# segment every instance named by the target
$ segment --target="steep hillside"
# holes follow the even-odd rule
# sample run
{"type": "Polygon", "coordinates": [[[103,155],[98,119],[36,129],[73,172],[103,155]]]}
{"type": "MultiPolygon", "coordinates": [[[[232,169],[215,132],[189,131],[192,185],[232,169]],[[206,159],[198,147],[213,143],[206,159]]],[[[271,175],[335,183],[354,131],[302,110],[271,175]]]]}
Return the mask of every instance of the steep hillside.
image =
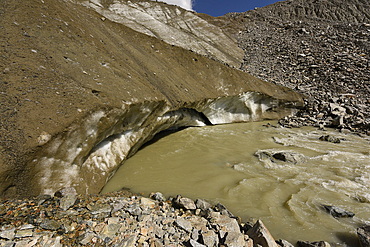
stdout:
{"type": "Polygon", "coordinates": [[[0,8],[0,35],[1,39],[0,74],[1,129],[0,142],[0,193],[4,196],[20,196],[52,193],[62,187],[74,186],[79,193],[97,193],[122,162],[159,131],[172,127],[189,126],[245,121],[254,121],[267,118],[278,118],[294,112],[294,108],[302,105],[302,97],[288,89],[268,83],[195,53],[166,43],[156,38],[139,33],[123,25],[109,20],[92,9],[71,1],[56,0],[40,1],[28,0],[24,1],[4,0],[0,8]]]}
{"type": "Polygon", "coordinates": [[[245,29],[239,35],[239,45],[246,52],[242,69],[264,80],[287,86],[307,96],[305,110],[300,112],[297,118],[287,119],[281,123],[293,126],[311,125],[324,127],[329,126],[369,133],[370,125],[370,75],[369,71],[370,62],[369,58],[370,46],[370,6],[369,1],[352,0],[348,1],[340,0],[329,1],[323,0],[298,0],[294,1],[284,1],[262,8],[242,13],[232,13],[223,17],[223,22],[238,23],[239,29],[245,29]]]}
{"type": "Polygon", "coordinates": [[[195,12],[187,11],[175,5],[169,5],[162,2],[156,2],[148,0],[134,1],[125,0],[113,1],[92,0],[88,1],[79,0],[84,6],[91,7],[106,18],[117,23],[123,24],[137,31],[157,38],[169,44],[178,46],[193,51],[229,65],[230,66],[239,68],[243,58],[243,52],[238,46],[235,38],[227,35],[222,29],[208,21],[203,20],[195,12]]]}

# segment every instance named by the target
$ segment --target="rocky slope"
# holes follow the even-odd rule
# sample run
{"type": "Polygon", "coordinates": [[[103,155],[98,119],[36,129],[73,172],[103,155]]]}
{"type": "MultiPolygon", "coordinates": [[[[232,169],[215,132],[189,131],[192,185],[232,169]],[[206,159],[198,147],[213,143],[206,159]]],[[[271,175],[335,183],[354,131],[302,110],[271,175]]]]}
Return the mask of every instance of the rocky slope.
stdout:
{"type": "Polygon", "coordinates": [[[245,28],[239,35],[239,45],[246,52],[242,69],[264,80],[292,88],[306,96],[306,107],[294,118],[287,119],[280,122],[288,126],[296,126],[309,125],[325,127],[326,126],[352,130],[364,133],[369,133],[370,125],[370,87],[369,82],[370,76],[369,69],[370,5],[368,1],[355,0],[345,1],[338,0],[332,1],[309,1],[298,0],[279,2],[269,6],[239,14],[235,13],[223,17],[223,23],[239,23],[239,29],[245,28]]]}
{"type": "MultiPolygon", "coordinates": [[[[276,118],[290,114],[303,103],[301,97],[289,89],[264,82],[247,74],[188,50],[168,44],[156,38],[139,33],[119,23],[114,22],[78,2],[58,0],[42,1],[28,1],[5,0],[1,7],[1,81],[0,85],[1,99],[1,122],[0,191],[3,196],[22,196],[53,192],[63,187],[74,186],[79,193],[97,193],[122,162],[159,131],[184,126],[201,126],[209,123],[213,124],[276,118]]],[[[171,12],[176,20],[177,15],[184,15],[175,11],[171,12]]]]}

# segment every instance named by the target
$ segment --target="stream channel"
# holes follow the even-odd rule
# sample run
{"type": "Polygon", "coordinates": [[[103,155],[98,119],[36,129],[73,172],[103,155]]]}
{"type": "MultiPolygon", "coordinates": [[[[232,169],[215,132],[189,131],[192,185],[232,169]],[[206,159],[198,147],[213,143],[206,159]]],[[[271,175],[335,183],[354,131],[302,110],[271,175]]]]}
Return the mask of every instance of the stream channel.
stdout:
{"type": "Polygon", "coordinates": [[[308,127],[296,129],[265,127],[268,122],[259,122],[188,128],[157,138],[137,152],[134,156],[126,161],[103,189],[103,193],[126,188],[148,195],[152,192],[161,192],[166,196],[176,196],[177,194],[194,199],[199,198],[206,199],[213,203],[222,203],[235,215],[241,217],[243,221],[253,222],[257,219],[261,219],[270,231],[275,239],[285,239],[295,244],[297,240],[312,241],[324,240],[337,246],[356,246],[356,228],[365,224],[370,224],[370,140],[353,134],[345,134],[332,130],[322,131],[308,127]],[[325,211],[321,205],[333,205],[356,214],[353,218],[335,218],[325,211]],[[295,153],[299,158],[289,162],[274,160],[263,154],[282,151],[295,153]],[[330,135],[340,139],[340,144],[320,140],[320,136],[330,135]],[[256,152],[261,154],[258,158],[256,152]]]}

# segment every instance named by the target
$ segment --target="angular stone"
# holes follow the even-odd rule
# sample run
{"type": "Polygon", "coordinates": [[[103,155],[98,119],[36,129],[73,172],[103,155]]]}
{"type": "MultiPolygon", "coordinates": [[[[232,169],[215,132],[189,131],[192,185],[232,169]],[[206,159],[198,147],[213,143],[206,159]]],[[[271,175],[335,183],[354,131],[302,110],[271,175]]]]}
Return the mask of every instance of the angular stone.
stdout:
{"type": "Polygon", "coordinates": [[[357,229],[357,233],[360,243],[362,247],[370,247],[370,225],[366,226],[364,226],[357,229]]]}
{"type": "Polygon", "coordinates": [[[150,242],[150,247],[163,247],[164,246],[160,240],[159,239],[155,239],[150,242]]]}
{"type": "Polygon", "coordinates": [[[140,200],[142,208],[143,207],[150,208],[154,208],[156,204],[155,201],[152,200],[144,197],[143,196],[140,200]]]}
{"type": "Polygon", "coordinates": [[[135,246],[135,244],[137,240],[137,236],[133,235],[131,235],[124,239],[118,244],[117,245],[117,246],[124,247],[130,247],[135,246]]]}
{"type": "Polygon", "coordinates": [[[192,239],[190,239],[189,244],[191,247],[207,247],[207,246],[200,243],[192,239]]]}
{"type": "Polygon", "coordinates": [[[21,230],[33,229],[36,227],[34,225],[30,224],[25,224],[27,225],[23,225],[18,229],[21,230]]]}
{"type": "Polygon", "coordinates": [[[11,241],[8,241],[1,243],[2,244],[1,247],[14,247],[16,243],[17,242],[11,241]]]}
{"type": "MultiPolygon", "coordinates": [[[[28,246],[26,247],[31,246],[29,244],[29,240],[21,240],[23,241],[16,242],[14,246],[11,247],[23,247],[28,246]]],[[[0,246],[2,246],[1,244],[0,246]]]]}
{"type": "Polygon", "coordinates": [[[208,229],[207,224],[208,226],[208,222],[205,218],[201,217],[194,217],[194,216],[188,219],[191,223],[194,229],[198,230],[199,231],[207,231],[208,229]]]}
{"type": "Polygon", "coordinates": [[[294,247],[294,245],[293,245],[287,241],[282,239],[280,239],[275,242],[282,247],[294,247]]]}
{"type": "Polygon", "coordinates": [[[120,230],[121,226],[120,224],[107,224],[109,225],[105,225],[105,226],[101,232],[100,235],[101,238],[104,239],[108,237],[109,238],[113,238],[119,230],[120,230]]]}
{"type": "Polygon", "coordinates": [[[219,203],[215,206],[215,210],[219,212],[223,215],[226,215],[230,217],[234,217],[234,216],[225,206],[220,203],[219,203]]]}
{"type": "Polygon", "coordinates": [[[347,211],[341,208],[334,206],[326,205],[322,205],[324,209],[334,217],[337,218],[349,218],[354,217],[355,214],[353,212],[347,211]]]}
{"type": "Polygon", "coordinates": [[[228,247],[238,247],[245,246],[245,242],[244,235],[242,233],[234,232],[228,232],[226,235],[224,242],[224,244],[228,247]]]}
{"type": "Polygon", "coordinates": [[[240,232],[240,228],[238,223],[236,219],[228,217],[229,216],[223,215],[222,215],[218,212],[214,212],[210,214],[210,220],[211,224],[216,225],[225,232],[240,232]]]}
{"type": "Polygon", "coordinates": [[[52,198],[51,195],[45,194],[37,196],[38,204],[39,205],[41,205],[45,202],[51,199],[52,198]]]}
{"type": "Polygon", "coordinates": [[[135,204],[132,205],[124,210],[128,211],[127,212],[134,216],[138,216],[142,214],[142,210],[139,205],[135,204]]]}
{"type": "Polygon", "coordinates": [[[9,240],[13,240],[15,236],[15,228],[10,229],[1,231],[0,232],[0,238],[9,240]]]}
{"type": "Polygon", "coordinates": [[[202,199],[197,199],[195,203],[197,208],[202,210],[205,211],[210,208],[212,207],[212,205],[206,201],[202,199]]]}
{"type": "Polygon", "coordinates": [[[175,222],[176,225],[187,232],[191,232],[193,227],[192,226],[191,222],[183,218],[178,218],[175,222]]]}
{"type": "Polygon", "coordinates": [[[201,238],[204,245],[211,247],[218,246],[219,240],[217,234],[213,231],[209,231],[205,232],[202,232],[201,234],[201,238]]]}
{"type": "Polygon", "coordinates": [[[40,225],[40,227],[47,230],[51,230],[54,231],[60,228],[61,227],[61,223],[58,222],[54,220],[45,219],[40,225]]]}
{"type": "Polygon", "coordinates": [[[90,211],[91,211],[90,213],[94,215],[97,214],[106,213],[110,213],[112,209],[110,205],[108,204],[102,203],[104,204],[99,204],[89,205],[87,206],[90,211]]]}
{"type": "Polygon", "coordinates": [[[270,233],[261,220],[258,220],[251,229],[247,231],[247,235],[251,238],[253,239],[254,245],[256,245],[258,244],[264,247],[279,247],[270,233]]]}
{"type": "Polygon", "coordinates": [[[176,203],[178,207],[183,208],[187,210],[195,210],[196,208],[196,206],[193,200],[191,200],[191,199],[179,196],[177,196],[176,200],[175,198],[175,203],[176,203]]]}
{"type": "Polygon", "coordinates": [[[150,194],[150,198],[154,199],[154,200],[162,202],[167,200],[166,199],[162,193],[158,192],[150,194]]]}
{"type": "Polygon", "coordinates": [[[96,234],[92,232],[88,232],[84,234],[83,238],[80,242],[80,244],[85,245],[89,244],[96,235],[96,234]]]}
{"type": "Polygon", "coordinates": [[[32,237],[33,235],[33,230],[31,229],[26,229],[24,230],[18,230],[15,235],[15,239],[16,238],[32,237]]]}

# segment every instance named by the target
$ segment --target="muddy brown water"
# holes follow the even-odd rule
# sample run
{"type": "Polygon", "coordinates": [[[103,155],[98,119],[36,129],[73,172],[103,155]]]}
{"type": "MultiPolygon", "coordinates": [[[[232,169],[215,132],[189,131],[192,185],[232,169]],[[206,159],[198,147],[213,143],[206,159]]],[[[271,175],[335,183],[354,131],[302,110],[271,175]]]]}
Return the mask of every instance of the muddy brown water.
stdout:
{"type": "Polygon", "coordinates": [[[245,221],[254,221],[260,218],[270,230],[275,239],[285,239],[294,243],[298,240],[313,241],[324,240],[339,246],[357,246],[355,229],[361,225],[370,223],[370,140],[351,134],[343,134],[332,130],[322,131],[311,128],[294,129],[266,127],[261,123],[244,123],[184,129],[161,138],[143,148],[135,155],[125,162],[104,188],[103,192],[119,190],[124,187],[147,195],[152,192],[160,191],[167,196],[174,196],[178,194],[195,199],[200,198],[206,199],[214,203],[221,202],[234,214],[241,217],[245,221]],[[305,156],[301,161],[295,164],[287,162],[273,162],[269,159],[260,160],[255,154],[259,150],[296,152],[305,156]],[[323,204],[336,206],[355,213],[354,218],[334,218],[322,209],[323,204]],[[318,140],[321,136],[329,134],[341,139],[341,143],[332,143],[318,140]]]}

